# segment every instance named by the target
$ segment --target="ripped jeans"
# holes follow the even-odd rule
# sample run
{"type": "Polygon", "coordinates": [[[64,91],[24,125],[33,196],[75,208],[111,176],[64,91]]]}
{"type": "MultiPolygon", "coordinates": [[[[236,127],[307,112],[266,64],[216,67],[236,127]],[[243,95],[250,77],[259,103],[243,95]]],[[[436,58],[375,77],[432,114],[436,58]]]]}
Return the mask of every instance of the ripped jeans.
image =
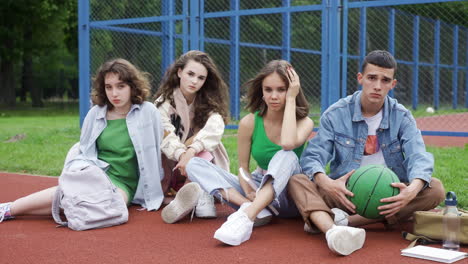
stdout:
{"type": "MultiPolygon", "coordinates": [[[[252,179],[260,189],[271,177],[275,196],[271,204],[277,209],[280,217],[293,217],[300,216],[294,202],[287,193],[286,187],[291,176],[297,174],[301,173],[298,157],[293,151],[286,151],[280,150],[272,158],[266,171],[258,167],[252,174],[252,179]]],[[[240,184],[237,176],[232,174],[201,158],[194,157],[188,163],[186,169],[188,177],[191,181],[196,182],[207,192],[217,198],[222,200],[219,189],[227,190],[234,187],[239,193],[246,196],[240,184]]],[[[239,207],[225,200],[230,206],[237,210],[239,207]]]]}

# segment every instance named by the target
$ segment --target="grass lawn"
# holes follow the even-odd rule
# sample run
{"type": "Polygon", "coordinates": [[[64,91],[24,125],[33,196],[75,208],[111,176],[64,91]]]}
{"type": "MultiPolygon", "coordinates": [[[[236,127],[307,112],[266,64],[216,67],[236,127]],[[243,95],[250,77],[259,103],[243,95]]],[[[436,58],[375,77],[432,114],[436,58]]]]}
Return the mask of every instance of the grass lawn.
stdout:
{"type": "MultiPolygon", "coordinates": [[[[21,106],[21,110],[12,110],[0,108],[0,171],[56,176],[60,175],[64,160],[68,149],[79,140],[79,125],[78,108],[76,104],[49,103],[45,109],[35,109],[25,106],[21,106]],[[24,138],[15,142],[5,142],[17,135],[24,135],[24,138]]],[[[468,210],[468,194],[467,190],[468,180],[466,160],[468,160],[468,144],[463,148],[454,147],[450,148],[443,148],[429,147],[428,151],[435,156],[435,171],[434,176],[442,180],[446,189],[457,192],[460,207],[468,210]]],[[[229,154],[231,161],[231,171],[236,173],[238,169],[237,152],[237,130],[226,130],[223,142],[229,154]]],[[[251,164],[252,170],[255,165],[252,160],[251,164]]]]}

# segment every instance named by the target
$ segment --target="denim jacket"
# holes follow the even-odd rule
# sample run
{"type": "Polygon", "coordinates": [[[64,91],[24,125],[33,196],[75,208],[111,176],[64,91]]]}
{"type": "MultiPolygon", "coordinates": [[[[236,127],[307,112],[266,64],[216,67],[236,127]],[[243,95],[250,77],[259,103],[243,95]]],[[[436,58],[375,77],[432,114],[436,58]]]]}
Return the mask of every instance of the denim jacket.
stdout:
{"type": "MultiPolygon", "coordinates": [[[[148,102],[143,102],[141,105],[137,104],[133,104],[126,118],[129,135],[133,144],[137,158],[139,172],[139,180],[133,203],[139,204],[148,210],[157,210],[162,203],[164,196],[161,185],[161,181],[164,176],[162,169],[160,146],[163,138],[163,131],[160,114],[154,105],[148,102]]],[[[96,140],[107,125],[106,112],[107,114],[107,106],[94,106],[90,110],[85,118],[81,132],[79,149],[80,154],[65,164],[64,169],[73,170],[78,170],[90,164],[96,165],[105,171],[108,168],[109,164],[97,158],[96,140]]]]}
{"type": "MultiPolygon", "coordinates": [[[[328,108],[323,114],[320,120],[320,127],[316,136],[310,140],[308,145],[301,157],[300,163],[305,174],[312,180],[317,172],[325,173],[325,167],[331,159],[329,178],[335,179],[339,178],[350,171],[359,168],[368,134],[368,127],[363,117],[361,109],[361,92],[357,90],[354,94],[340,100],[328,108]]],[[[420,132],[410,111],[394,99],[387,96],[384,103],[381,123],[376,133],[387,167],[394,171],[401,181],[408,183],[417,178],[424,180],[426,185],[430,183],[433,170],[434,162],[432,154],[427,152],[420,132]]]]}

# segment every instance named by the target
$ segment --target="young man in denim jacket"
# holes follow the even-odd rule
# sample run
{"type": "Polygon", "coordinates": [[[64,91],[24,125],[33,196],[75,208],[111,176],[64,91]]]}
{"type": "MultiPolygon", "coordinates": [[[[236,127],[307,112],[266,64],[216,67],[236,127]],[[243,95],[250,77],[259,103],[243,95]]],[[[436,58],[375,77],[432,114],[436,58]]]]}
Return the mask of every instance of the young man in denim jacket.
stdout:
{"type": "Polygon", "coordinates": [[[433,155],[427,152],[420,132],[410,111],[386,94],[395,87],[397,81],[394,77],[397,66],[395,59],[389,52],[376,50],[369,53],[365,58],[361,71],[356,77],[362,89],[330,106],[323,114],[320,121],[320,128],[316,136],[311,140],[303,153],[300,161],[304,174],[295,175],[290,179],[288,189],[306,223],[304,231],[314,233],[321,231],[326,233],[327,244],[332,251],[341,255],[348,255],[362,247],[365,239],[365,229],[355,227],[382,220],[387,225],[395,225],[401,220],[407,220],[415,210],[428,210],[437,206],[444,198],[444,189],[440,181],[432,177],[434,162],[433,155]],[[386,215],[383,219],[367,219],[355,213],[355,206],[347,199],[354,194],[346,189],[346,182],[355,169],[368,164],[378,164],[386,166],[397,174],[402,183],[392,183],[392,186],[401,189],[398,195],[380,200],[389,204],[378,207],[381,215],[386,215]],[[331,161],[330,174],[326,175],[325,166],[331,161]]]}

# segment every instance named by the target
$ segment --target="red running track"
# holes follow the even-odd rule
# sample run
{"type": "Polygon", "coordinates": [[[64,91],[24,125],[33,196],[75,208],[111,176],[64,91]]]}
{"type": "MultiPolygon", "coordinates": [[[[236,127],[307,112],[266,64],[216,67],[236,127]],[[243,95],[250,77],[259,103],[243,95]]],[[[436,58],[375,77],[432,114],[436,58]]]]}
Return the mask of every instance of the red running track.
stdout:
{"type": "MultiPolygon", "coordinates": [[[[419,130],[436,131],[443,131],[464,132],[468,132],[468,113],[458,113],[456,114],[431,116],[419,118],[416,119],[419,130]]],[[[435,136],[423,136],[425,143],[430,146],[443,147],[453,147],[451,146],[464,147],[468,142],[468,137],[457,137],[435,136]]]]}
{"type": "MultiPolygon", "coordinates": [[[[215,231],[232,211],[229,207],[218,204],[218,218],[209,220],[194,218],[192,223],[187,219],[172,225],[163,223],[160,216],[160,211],[155,212],[139,211],[137,206],[130,207],[129,222],[120,226],[79,232],[64,228],[56,228],[55,222],[50,217],[38,217],[20,218],[0,223],[0,263],[110,263],[114,264],[125,263],[300,263],[344,263],[348,264],[385,263],[427,263],[427,261],[400,256],[400,251],[409,244],[400,235],[401,230],[387,231],[380,225],[368,226],[367,236],[364,248],[346,257],[338,256],[330,252],[326,245],[323,234],[317,235],[308,235],[303,230],[303,223],[301,219],[274,219],[271,224],[254,229],[251,239],[238,247],[226,246],[211,237],[215,231]]],[[[19,197],[57,184],[57,178],[5,173],[0,173],[0,201],[11,201],[19,197]]],[[[468,252],[468,247],[462,247],[463,251],[468,252]]],[[[410,228],[411,224],[407,224],[406,229],[410,228]]],[[[460,261],[456,263],[467,263],[460,261]]]]}

